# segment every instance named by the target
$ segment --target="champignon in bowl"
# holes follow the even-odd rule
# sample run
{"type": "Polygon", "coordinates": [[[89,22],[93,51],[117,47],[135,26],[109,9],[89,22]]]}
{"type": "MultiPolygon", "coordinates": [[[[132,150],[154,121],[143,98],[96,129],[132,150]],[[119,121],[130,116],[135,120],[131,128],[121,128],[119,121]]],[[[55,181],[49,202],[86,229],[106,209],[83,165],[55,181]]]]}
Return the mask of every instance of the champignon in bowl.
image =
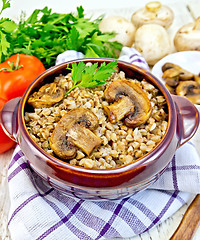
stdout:
{"type": "Polygon", "coordinates": [[[152,73],[168,88],[171,93],[176,95],[183,96],[192,101],[195,106],[200,110],[200,51],[181,51],[183,52],[178,52],[170,54],[162,59],[154,65],[152,69],[152,73]]]}
{"type": "Polygon", "coordinates": [[[87,66],[92,66],[97,63],[100,69],[102,63],[108,65],[114,59],[83,59],[68,62],[58,65],[47,70],[42,74],[31,84],[22,98],[12,100],[5,105],[1,112],[1,124],[10,136],[17,141],[31,166],[33,170],[52,186],[70,196],[74,196],[84,199],[116,199],[126,197],[147,187],[158,179],[170,162],[177,148],[182,145],[191,138],[197,129],[199,122],[198,112],[193,104],[186,99],[178,96],[171,96],[166,87],[149,72],[134,65],[121,61],[117,61],[117,67],[110,77],[106,79],[105,84],[90,88],[78,87],[69,92],[73,86],[71,69],[73,64],[78,64],[82,62],[87,66]]]}

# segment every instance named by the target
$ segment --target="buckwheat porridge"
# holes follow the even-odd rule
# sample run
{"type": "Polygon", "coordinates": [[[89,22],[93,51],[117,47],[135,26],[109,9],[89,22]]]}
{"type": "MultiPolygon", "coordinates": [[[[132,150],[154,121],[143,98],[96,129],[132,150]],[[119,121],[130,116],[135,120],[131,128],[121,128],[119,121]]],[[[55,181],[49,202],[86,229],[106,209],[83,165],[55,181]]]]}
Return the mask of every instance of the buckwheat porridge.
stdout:
{"type": "Polygon", "coordinates": [[[47,96],[47,105],[34,101],[36,92],[29,97],[29,102],[33,107],[33,112],[25,112],[25,120],[27,128],[33,140],[43,149],[48,153],[73,165],[79,166],[92,169],[109,169],[119,167],[130,163],[143,156],[154,148],[161,140],[167,128],[168,122],[168,116],[166,100],[160,91],[151,84],[144,80],[140,81],[136,79],[126,79],[124,72],[117,70],[107,79],[105,84],[93,88],[77,87],[65,96],[65,93],[74,85],[70,73],[65,76],[61,75],[55,78],[53,84],[46,84],[45,89],[40,89],[42,97],[45,92],[56,92],[54,103],[48,105],[49,101],[47,96]],[[132,119],[135,114],[143,114],[141,122],[140,119],[133,123],[132,119]],[[112,95],[117,98],[112,100],[112,95]],[[140,104],[143,104],[140,110],[140,104]],[[135,99],[138,95],[139,99],[135,99]]]}

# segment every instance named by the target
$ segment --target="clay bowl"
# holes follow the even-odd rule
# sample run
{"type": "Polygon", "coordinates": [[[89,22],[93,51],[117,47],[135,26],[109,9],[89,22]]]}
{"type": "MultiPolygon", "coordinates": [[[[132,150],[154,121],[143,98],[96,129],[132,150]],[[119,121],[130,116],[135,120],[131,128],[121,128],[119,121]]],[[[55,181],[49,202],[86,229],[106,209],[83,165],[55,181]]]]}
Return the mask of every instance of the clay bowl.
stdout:
{"type": "Polygon", "coordinates": [[[157,146],[147,154],[128,165],[122,167],[106,170],[93,170],[71,165],[62,161],[57,158],[50,155],[37,145],[30,136],[25,125],[24,114],[29,107],[26,100],[33,91],[44,83],[53,81],[54,78],[60,74],[65,74],[70,70],[66,70],[66,66],[74,62],[84,61],[85,63],[89,62],[108,63],[112,59],[85,59],[83,60],[77,60],[64,63],[51,68],[42,73],[29,87],[21,99],[17,98],[7,102],[1,112],[1,123],[7,134],[19,144],[29,163],[32,169],[50,185],[66,194],[70,196],[86,199],[98,200],[103,199],[117,199],[127,197],[143,189],[147,188],[150,184],[154,183],[165,170],[173,157],[175,151],[192,137],[198,128],[199,120],[199,115],[197,110],[191,102],[184,98],[171,95],[162,83],[149,72],[134,65],[122,61],[118,61],[118,67],[125,72],[126,76],[132,78],[136,78],[140,80],[145,79],[159,89],[162,93],[167,101],[168,113],[168,125],[167,130],[164,136],[157,146]]]}

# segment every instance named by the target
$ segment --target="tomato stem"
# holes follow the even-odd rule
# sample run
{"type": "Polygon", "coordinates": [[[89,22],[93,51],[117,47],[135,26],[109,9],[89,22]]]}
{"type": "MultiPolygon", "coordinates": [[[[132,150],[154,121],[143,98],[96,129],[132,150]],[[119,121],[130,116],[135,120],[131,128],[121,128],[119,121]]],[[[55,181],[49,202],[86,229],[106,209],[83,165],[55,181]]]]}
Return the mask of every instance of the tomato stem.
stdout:
{"type": "Polygon", "coordinates": [[[19,65],[19,54],[17,54],[17,58],[15,63],[13,62],[8,61],[8,66],[9,64],[10,68],[1,68],[0,71],[9,72],[10,72],[20,69],[22,66],[23,68],[23,65],[19,65]]]}

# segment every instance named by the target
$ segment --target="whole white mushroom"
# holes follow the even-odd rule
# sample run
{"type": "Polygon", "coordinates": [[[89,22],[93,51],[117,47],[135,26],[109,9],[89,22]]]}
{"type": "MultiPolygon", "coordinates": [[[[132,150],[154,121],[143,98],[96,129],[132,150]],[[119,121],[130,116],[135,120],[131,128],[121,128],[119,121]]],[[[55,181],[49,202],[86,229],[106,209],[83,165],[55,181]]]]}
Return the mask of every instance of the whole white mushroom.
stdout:
{"type": "Polygon", "coordinates": [[[186,24],[179,29],[175,35],[174,40],[174,45],[177,51],[194,51],[192,50],[200,51],[200,17],[198,17],[195,22],[186,24]]]}
{"type": "Polygon", "coordinates": [[[174,18],[174,14],[172,10],[172,9],[165,5],[163,5],[158,1],[153,1],[148,3],[147,3],[144,8],[142,8],[133,13],[131,19],[132,22],[137,28],[145,24],[155,23],[160,25],[167,29],[170,27],[173,22],[174,18]]]}
{"type": "Polygon", "coordinates": [[[116,36],[110,41],[117,41],[123,45],[124,46],[130,47],[133,44],[135,35],[136,28],[135,27],[132,23],[125,18],[120,16],[111,16],[104,18],[99,24],[99,30],[102,32],[112,32],[116,33],[116,36]]]}
{"type": "Polygon", "coordinates": [[[135,38],[135,43],[131,46],[134,47],[143,56],[149,65],[153,65],[162,58],[172,52],[172,45],[168,34],[165,28],[157,24],[147,24],[142,26],[136,31],[135,38]]]}

